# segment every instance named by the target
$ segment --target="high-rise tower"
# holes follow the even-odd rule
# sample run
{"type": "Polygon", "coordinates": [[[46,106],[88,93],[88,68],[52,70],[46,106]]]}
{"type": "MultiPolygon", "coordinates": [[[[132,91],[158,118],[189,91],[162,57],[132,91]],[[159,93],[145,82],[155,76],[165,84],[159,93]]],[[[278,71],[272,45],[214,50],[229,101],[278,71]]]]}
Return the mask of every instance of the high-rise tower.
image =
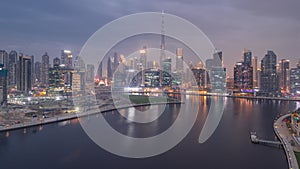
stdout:
{"type": "Polygon", "coordinates": [[[19,91],[26,92],[30,91],[32,87],[32,82],[34,70],[33,67],[33,56],[24,56],[23,55],[19,56],[19,57],[17,69],[17,88],[19,91]]]}
{"type": "Polygon", "coordinates": [[[42,57],[42,62],[40,78],[41,78],[40,81],[41,79],[41,84],[44,86],[48,86],[49,76],[49,57],[47,53],[47,51],[42,57]]]}
{"type": "Polygon", "coordinates": [[[0,50],[0,64],[3,64],[4,66],[4,68],[8,69],[9,61],[8,57],[8,53],[4,50],[0,50]]]}
{"type": "Polygon", "coordinates": [[[16,51],[11,51],[9,54],[9,61],[8,76],[8,85],[11,87],[15,87],[16,83],[17,71],[17,67],[18,55],[16,51]]]}
{"type": "Polygon", "coordinates": [[[176,58],[176,72],[178,72],[182,73],[183,69],[183,52],[182,48],[177,48],[176,53],[177,57],[176,58]]]}
{"type": "Polygon", "coordinates": [[[253,76],[253,87],[256,88],[259,86],[258,83],[259,79],[258,78],[258,57],[256,56],[255,55],[252,59],[253,76]]]}
{"type": "Polygon", "coordinates": [[[249,50],[245,48],[243,51],[244,64],[248,66],[249,68],[252,64],[252,52],[249,50]]]}
{"type": "Polygon", "coordinates": [[[165,59],[166,59],[165,50],[165,37],[164,22],[164,11],[162,11],[161,22],[161,37],[160,52],[160,86],[162,86],[163,77],[163,73],[162,71],[165,59]]]}
{"type": "Polygon", "coordinates": [[[35,62],[34,66],[35,64],[35,70],[34,68],[35,72],[35,79],[36,81],[34,82],[40,84],[41,80],[42,67],[42,63],[37,61],[38,62],[35,62]]]}
{"type": "Polygon", "coordinates": [[[69,50],[62,50],[61,59],[61,64],[65,65],[66,68],[73,68],[73,59],[72,52],[69,50]]]}
{"type": "Polygon", "coordinates": [[[107,62],[107,80],[110,81],[112,80],[113,74],[112,65],[111,58],[109,55],[107,62]]]}
{"type": "Polygon", "coordinates": [[[276,71],[277,58],[276,54],[272,51],[267,51],[267,53],[264,57],[261,62],[261,82],[260,80],[261,86],[261,92],[262,92],[268,95],[271,95],[276,93],[279,92],[279,79],[278,75],[276,71]]]}
{"type": "Polygon", "coordinates": [[[282,59],[279,64],[280,68],[280,87],[282,91],[286,92],[289,88],[289,82],[290,84],[289,79],[290,65],[290,61],[285,59],[282,59]]]}
{"type": "Polygon", "coordinates": [[[7,101],[7,77],[8,73],[7,69],[4,68],[4,64],[0,64],[0,105],[5,105],[7,101]]]}

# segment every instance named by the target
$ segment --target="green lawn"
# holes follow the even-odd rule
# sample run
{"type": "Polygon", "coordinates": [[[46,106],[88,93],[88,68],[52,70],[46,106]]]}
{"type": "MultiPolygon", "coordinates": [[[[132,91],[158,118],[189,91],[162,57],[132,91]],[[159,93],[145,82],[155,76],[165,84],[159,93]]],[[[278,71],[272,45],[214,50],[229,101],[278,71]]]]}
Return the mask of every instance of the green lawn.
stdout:
{"type": "MultiPolygon", "coordinates": [[[[137,104],[145,104],[150,103],[149,98],[149,96],[136,95],[129,95],[129,99],[130,99],[132,103],[137,104]]],[[[151,101],[155,103],[164,102],[175,101],[179,101],[171,98],[169,98],[168,99],[161,97],[156,97],[150,96],[151,97],[151,101]]]]}
{"type": "Polygon", "coordinates": [[[300,152],[294,152],[298,163],[298,166],[300,166],[300,152]]]}

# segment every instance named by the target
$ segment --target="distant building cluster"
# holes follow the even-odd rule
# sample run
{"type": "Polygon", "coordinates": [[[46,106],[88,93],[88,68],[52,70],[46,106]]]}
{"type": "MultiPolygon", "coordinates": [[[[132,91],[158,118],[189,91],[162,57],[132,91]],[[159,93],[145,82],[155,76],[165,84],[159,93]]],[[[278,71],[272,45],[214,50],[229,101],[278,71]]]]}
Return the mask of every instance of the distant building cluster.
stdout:
{"type": "Polygon", "coordinates": [[[244,60],[236,63],[234,67],[234,75],[233,80],[227,78],[228,84],[228,88],[230,88],[233,94],[259,95],[264,96],[290,96],[288,95],[296,96],[300,96],[300,59],[296,68],[290,68],[290,61],[286,59],[282,59],[278,64],[276,54],[272,51],[268,51],[262,59],[261,62],[260,69],[258,66],[258,57],[252,57],[252,53],[249,49],[244,49],[243,54],[244,60]]]}
{"type": "Polygon", "coordinates": [[[24,55],[13,50],[8,53],[4,50],[0,50],[0,104],[6,104],[8,96],[62,96],[80,95],[84,92],[86,83],[101,86],[113,86],[114,88],[123,90],[124,87],[139,88],[156,88],[174,91],[187,90],[193,89],[205,93],[227,93],[233,95],[260,96],[282,97],[285,96],[300,96],[300,61],[295,68],[290,68],[290,61],[286,59],[282,59],[277,64],[277,55],[272,51],[268,51],[262,59],[259,67],[258,62],[258,57],[253,57],[251,51],[247,49],[243,49],[242,56],[243,60],[235,63],[233,70],[233,78],[225,76],[227,71],[223,64],[223,55],[222,51],[216,51],[212,54],[212,58],[208,59],[204,62],[195,63],[184,60],[184,53],[182,48],[176,48],[174,60],[165,54],[164,36],[162,36],[161,54],[159,60],[153,60],[148,54],[147,46],[142,47],[139,52],[139,56],[128,58],[115,52],[112,56],[106,56],[106,60],[101,61],[96,70],[94,64],[85,64],[79,56],[74,57],[71,51],[62,49],[60,57],[55,57],[51,65],[49,56],[47,52],[41,57],[41,61],[34,61],[34,56],[24,55]]]}
{"type": "Polygon", "coordinates": [[[4,105],[7,101],[7,96],[40,96],[71,95],[72,90],[83,90],[85,81],[94,82],[94,65],[87,65],[87,76],[85,76],[86,70],[84,63],[77,57],[74,58],[71,51],[62,49],[60,58],[57,57],[53,59],[53,65],[50,64],[50,56],[46,53],[41,57],[41,61],[34,61],[34,56],[30,56],[14,51],[8,53],[4,50],[0,50],[0,103],[4,105]]]}

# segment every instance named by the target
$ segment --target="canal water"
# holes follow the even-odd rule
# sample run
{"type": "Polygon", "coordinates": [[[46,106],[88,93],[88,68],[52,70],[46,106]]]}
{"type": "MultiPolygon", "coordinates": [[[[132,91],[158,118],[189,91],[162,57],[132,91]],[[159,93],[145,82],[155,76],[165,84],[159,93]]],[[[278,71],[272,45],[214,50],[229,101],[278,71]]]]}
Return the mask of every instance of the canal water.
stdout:
{"type": "MultiPolygon", "coordinates": [[[[117,156],[106,151],[101,148],[90,139],[81,127],[78,119],[58,123],[18,130],[0,133],[0,169],[78,169],[126,168],[137,169],[143,168],[148,169],[160,168],[189,169],[263,169],[267,168],[278,169],[283,169],[288,168],[287,161],[283,149],[274,146],[266,145],[257,145],[251,143],[249,133],[254,130],[257,132],[258,136],[264,139],[275,140],[276,138],[273,132],[273,120],[280,114],[284,114],[296,108],[296,102],[290,102],[267,101],[261,102],[243,99],[237,99],[227,98],[223,116],[218,127],[212,136],[205,143],[201,144],[197,141],[206,118],[210,105],[210,99],[207,97],[201,97],[200,108],[196,122],[190,132],[177,146],[163,154],[152,157],[139,159],[134,159],[117,156]]],[[[103,115],[113,128],[119,132],[134,137],[149,137],[165,131],[175,120],[179,111],[184,105],[167,105],[163,114],[155,121],[148,124],[140,124],[129,122],[121,115],[116,111],[108,112],[103,115]]],[[[120,113],[129,113],[136,110],[134,108],[120,110],[120,113]]],[[[140,107],[138,111],[142,111],[148,107],[140,107]]],[[[99,114],[89,118],[98,118],[99,114]]],[[[158,108],[163,105],[157,105],[158,108]]],[[[105,137],[105,133],[101,133],[105,137]]]]}

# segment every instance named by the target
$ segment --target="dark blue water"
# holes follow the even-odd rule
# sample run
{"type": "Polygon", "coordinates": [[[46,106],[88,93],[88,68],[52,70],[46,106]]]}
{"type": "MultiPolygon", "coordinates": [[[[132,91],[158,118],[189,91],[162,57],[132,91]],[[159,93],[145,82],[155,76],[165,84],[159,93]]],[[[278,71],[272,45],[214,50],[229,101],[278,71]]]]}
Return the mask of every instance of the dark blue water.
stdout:
{"type": "MultiPolygon", "coordinates": [[[[209,99],[202,98],[199,112],[196,123],[185,139],[178,145],[166,153],[153,157],[141,159],[133,159],[116,156],[98,147],[85,133],[77,120],[73,120],[65,122],[47,125],[40,127],[28,128],[25,134],[23,129],[12,131],[8,133],[0,133],[0,168],[3,169],[74,169],[126,168],[137,169],[144,168],[148,169],[159,168],[217,169],[264,169],[268,168],[277,169],[283,169],[288,167],[284,151],[278,147],[252,144],[250,141],[249,132],[253,130],[257,131],[258,135],[266,139],[274,140],[275,136],[273,132],[273,122],[276,116],[281,113],[285,114],[287,111],[295,109],[296,102],[254,102],[243,99],[227,99],[227,104],[221,121],[217,129],[211,138],[203,144],[198,144],[198,138],[209,107],[209,99]]],[[[131,127],[131,135],[138,137],[148,137],[165,130],[175,121],[180,106],[170,105],[167,108],[168,113],[165,112],[156,122],[146,125],[138,125],[134,123],[124,123],[125,119],[116,112],[108,112],[103,115],[112,126],[121,133],[128,134],[128,128],[131,127]]]]}

